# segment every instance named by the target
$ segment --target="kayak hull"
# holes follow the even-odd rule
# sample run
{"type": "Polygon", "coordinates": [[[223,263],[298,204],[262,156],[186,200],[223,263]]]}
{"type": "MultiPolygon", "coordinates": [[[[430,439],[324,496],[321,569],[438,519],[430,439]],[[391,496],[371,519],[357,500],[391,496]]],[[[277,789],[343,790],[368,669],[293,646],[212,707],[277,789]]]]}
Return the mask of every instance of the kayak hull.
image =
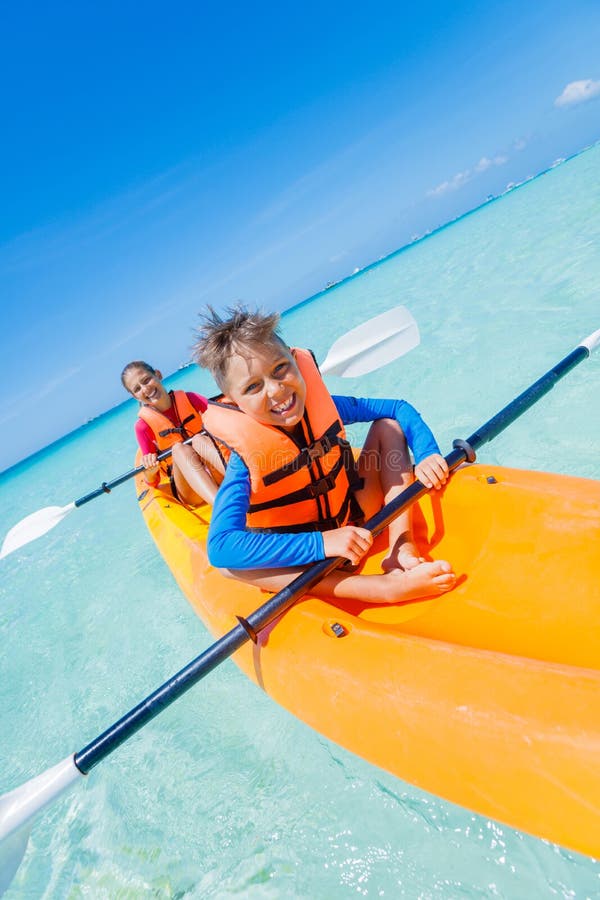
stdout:
{"type": "MultiPolygon", "coordinates": [[[[427,495],[415,510],[415,530],[421,551],[426,558],[450,560],[459,577],[456,589],[436,599],[381,606],[305,597],[233,656],[239,667],[277,702],[331,740],[414,785],[479,813],[585,854],[600,855],[600,482],[482,465],[459,468],[442,491],[427,495]]],[[[151,534],[189,602],[214,635],[221,636],[263,603],[268,596],[256,588],[225,578],[206,561],[209,508],[189,510],[174,501],[166,484],[152,490],[138,477],[141,510],[151,534]]],[[[377,540],[363,571],[378,572],[386,549],[384,535],[377,540]]]]}

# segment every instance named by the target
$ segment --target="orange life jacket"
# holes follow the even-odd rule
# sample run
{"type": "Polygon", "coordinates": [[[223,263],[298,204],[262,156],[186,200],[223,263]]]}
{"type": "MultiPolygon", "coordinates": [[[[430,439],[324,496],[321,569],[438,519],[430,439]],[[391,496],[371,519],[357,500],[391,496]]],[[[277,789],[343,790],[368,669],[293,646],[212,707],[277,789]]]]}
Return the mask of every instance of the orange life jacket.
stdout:
{"type": "MultiPolygon", "coordinates": [[[[183,441],[201,431],[203,427],[203,417],[193,406],[186,393],[180,390],[169,391],[172,405],[175,411],[176,425],[163,413],[149,406],[141,406],[137,415],[146,422],[153,432],[158,452],[161,453],[169,449],[175,444],[183,441]]],[[[164,459],[160,464],[163,469],[169,473],[171,468],[169,459],[164,459]]]]}
{"type": "Polygon", "coordinates": [[[223,402],[210,402],[204,414],[204,427],[210,436],[240,455],[250,472],[251,489],[247,528],[285,532],[313,530],[323,531],[342,526],[348,520],[351,503],[353,517],[359,510],[353,495],[359,483],[351,447],[345,438],[344,428],[332,398],[324,383],[311,353],[305,350],[293,350],[298,367],[307,387],[304,416],[301,421],[302,439],[279,427],[259,423],[224,398],[223,402]]]}

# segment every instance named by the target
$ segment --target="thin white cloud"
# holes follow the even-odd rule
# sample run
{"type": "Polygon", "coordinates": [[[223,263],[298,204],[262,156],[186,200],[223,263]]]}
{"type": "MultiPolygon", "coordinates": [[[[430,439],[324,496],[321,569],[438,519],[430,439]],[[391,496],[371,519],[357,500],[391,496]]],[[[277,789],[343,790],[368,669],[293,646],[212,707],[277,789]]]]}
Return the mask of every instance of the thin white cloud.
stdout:
{"type": "Polygon", "coordinates": [[[72,219],[38,227],[28,232],[23,232],[0,246],[0,263],[6,272],[19,272],[30,267],[49,263],[73,253],[74,247],[80,248],[96,243],[118,232],[132,227],[136,221],[153,214],[158,206],[166,206],[189,188],[194,176],[189,174],[183,163],[149,179],[141,185],[112,196],[80,216],[72,219]]]}
{"type": "Polygon", "coordinates": [[[600,81],[594,81],[590,79],[574,81],[566,85],[561,94],[555,99],[554,104],[557,107],[566,107],[576,105],[590,100],[600,95],[600,81]]]}
{"type": "Polygon", "coordinates": [[[7,412],[5,411],[0,412],[0,423],[3,427],[12,421],[20,420],[22,416],[22,406],[17,409],[13,410],[7,412]]]}
{"type": "Polygon", "coordinates": [[[321,192],[324,186],[330,183],[332,176],[340,169],[342,162],[354,159],[373,143],[377,136],[380,129],[374,129],[365,134],[357,140],[348,144],[307,171],[292,182],[273,199],[268,202],[265,207],[258,211],[251,224],[252,227],[261,226],[271,223],[296,205],[300,199],[310,193],[321,192]]]}
{"type": "Polygon", "coordinates": [[[498,155],[491,159],[484,156],[480,160],[477,164],[474,169],[475,172],[482,172],[494,166],[504,165],[507,161],[507,157],[498,155]]]}
{"type": "Polygon", "coordinates": [[[147,316],[140,324],[126,331],[122,328],[119,333],[108,343],[101,345],[99,352],[94,355],[93,359],[98,360],[111,357],[114,353],[114,351],[126,346],[143,335],[150,333],[150,334],[163,324],[169,315],[171,315],[176,307],[175,301],[169,301],[158,305],[152,316],[147,316]]]}
{"type": "Polygon", "coordinates": [[[432,197],[441,196],[451,191],[457,190],[477,175],[495,166],[499,166],[504,164],[508,161],[508,157],[501,155],[497,155],[492,158],[486,156],[482,157],[476,165],[471,168],[455,174],[452,178],[427,191],[427,195],[432,197]]]}
{"type": "Polygon", "coordinates": [[[4,425],[22,413],[22,410],[32,404],[51,395],[54,391],[75,376],[81,371],[81,366],[71,366],[67,370],[44,382],[41,386],[37,385],[23,390],[17,394],[13,394],[9,403],[5,406],[0,414],[0,424],[4,425]]]}
{"type": "Polygon", "coordinates": [[[52,393],[65,382],[71,379],[81,371],[81,366],[72,366],[64,372],[59,374],[52,379],[43,384],[36,393],[37,398],[40,399],[47,396],[52,393]]]}

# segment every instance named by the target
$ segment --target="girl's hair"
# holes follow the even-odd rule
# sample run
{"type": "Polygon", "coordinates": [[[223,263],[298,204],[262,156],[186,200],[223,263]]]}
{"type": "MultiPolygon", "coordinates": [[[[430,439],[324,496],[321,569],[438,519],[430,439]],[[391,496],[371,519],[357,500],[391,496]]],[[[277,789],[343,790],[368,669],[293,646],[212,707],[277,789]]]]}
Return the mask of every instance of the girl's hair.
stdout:
{"type": "Polygon", "coordinates": [[[130,371],[140,368],[146,371],[152,375],[156,375],[156,370],[145,361],[137,360],[128,363],[123,369],[121,373],[121,381],[124,388],[128,390],[125,380],[130,371]]]}
{"type": "Polygon", "coordinates": [[[287,348],[277,330],[280,317],[278,313],[263,313],[257,310],[251,311],[240,305],[225,309],[225,319],[213,307],[207,306],[205,312],[200,313],[200,325],[195,332],[196,340],[192,347],[192,357],[199,366],[210,371],[220,389],[225,392],[226,376],[230,358],[234,355],[262,346],[275,344],[287,348]]]}

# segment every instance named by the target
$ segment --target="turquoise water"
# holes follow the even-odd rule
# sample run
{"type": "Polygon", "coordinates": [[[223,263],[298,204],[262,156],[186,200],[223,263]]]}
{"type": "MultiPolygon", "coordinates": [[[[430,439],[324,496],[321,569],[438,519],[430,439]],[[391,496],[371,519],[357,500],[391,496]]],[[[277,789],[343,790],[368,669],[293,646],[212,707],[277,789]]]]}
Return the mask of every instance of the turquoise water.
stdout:
{"type": "MultiPolygon", "coordinates": [[[[116,752],[39,820],[9,897],[127,898],[148,897],[340,898],[344,897],[473,898],[591,897],[600,895],[600,866],[593,861],[486,820],[419,791],[333,745],[285,713],[227,663],[116,752]]],[[[287,339],[313,348],[320,359],[338,334],[399,302],[409,307],[420,325],[422,344],[405,358],[361,380],[330,379],[332,390],[378,396],[406,396],[421,410],[447,453],[454,437],[465,437],[600,325],[600,144],[292,311],[283,318],[287,339]]],[[[129,483],[72,513],[49,534],[2,561],[0,596],[0,699],[0,791],[8,790],[79,749],[211,642],[182,596],[144,529],[129,483]]],[[[599,354],[579,366],[530,412],[480,453],[484,461],[600,478],[599,354]]],[[[23,516],[45,505],[64,505],[131,467],[133,400],[2,476],[2,535],[23,516]]],[[[212,392],[204,373],[189,368],[171,379],[171,385],[212,392]]]]}

